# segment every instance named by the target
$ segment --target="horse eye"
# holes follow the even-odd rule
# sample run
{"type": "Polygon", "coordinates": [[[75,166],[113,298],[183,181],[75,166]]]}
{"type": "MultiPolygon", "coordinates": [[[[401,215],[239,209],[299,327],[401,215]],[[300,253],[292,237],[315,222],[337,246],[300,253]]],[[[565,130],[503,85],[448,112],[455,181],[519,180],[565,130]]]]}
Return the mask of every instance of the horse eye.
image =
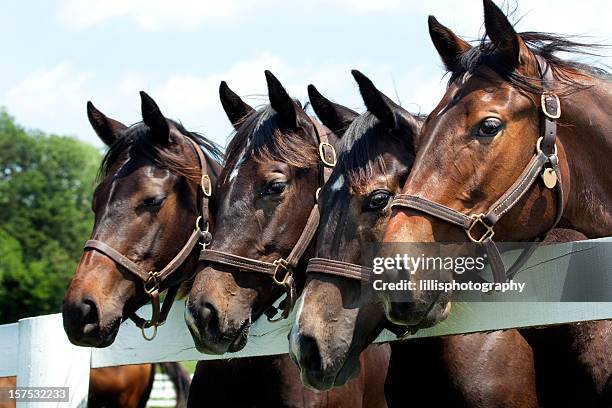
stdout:
{"type": "Polygon", "coordinates": [[[478,136],[483,137],[494,137],[502,130],[504,126],[502,121],[497,118],[490,117],[483,120],[480,124],[478,131],[478,136]]]}
{"type": "Polygon", "coordinates": [[[373,193],[370,197],[367,206],[367,210],[375,210],[384,208],[388,204],[391,194],[389,191],[382,190],[378,190],[373,193]]]}
{"type": "Polygon", "coordinates": [[[144,199],[142,205],[145,207],[158,207],[162,205],[165,199],[165,197],[161,196],[154,196],[156,197],[151,197],[144,199]]]}
{"type": "Polygon", "coordinates": [[[262,194],[265,195],[276,195],[281,194],[284,190],[286,186],[287,182],[282,182],[274,181],[276,182],[271,182],[266,185],[264,190],[262,194]]]}

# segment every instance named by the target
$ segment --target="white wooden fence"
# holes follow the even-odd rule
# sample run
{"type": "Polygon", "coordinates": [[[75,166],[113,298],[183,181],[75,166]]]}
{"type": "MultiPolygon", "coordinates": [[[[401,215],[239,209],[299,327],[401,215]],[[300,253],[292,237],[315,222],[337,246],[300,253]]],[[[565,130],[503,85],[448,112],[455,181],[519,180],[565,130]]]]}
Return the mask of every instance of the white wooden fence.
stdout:
{"type": "MultiPolygon", "coordinates": [[[[522,327],[539,326],[593,320],[612,319],[612,252],[612,245],[603,243],[612,243],[612,237],[602,240],[582,241],[541,248],[534,254],[516,280],[526,282],[527,292],[520,302],[494,302],[507,294],[484,294],[480,296],[487,301],[454,302],[452,312],[448,319],[432,328],[419,331],[416,337],[425,337],[522,327]],[[572,299],[578,286],[592,293],[596,302],[566,302],[561,300],[572,299]]],[[[63,330],[61,314],[21,319],[18,323],[0,326],[0,377],[17,375],[17,386],[70,386],[70,401],[66,403],[45,403],[19,402],[18,407],[81,407],[86,405],[90,368],[152,362],[221,359],[231,357],[199,354],[195,349],[183,319],[184,301],[178,301],[174,306],[166,323],[152,342],[145,341],[131,321],[124,322],[113,345],[104,349],[96,349],[72,346],[63,330]]],[[[253,325],[247,346],[240,352],[230,355],[234,358],[286,353],[288,349],[287,335],[292,322],[292,318],[274,324],[261,319],[253,325]]],[[[393,340],[394,336],[384,331],[376,341],[380,342],[393,340]]],[[[145,306],[144,315],[150,310],[145,306]]]]}
{"type": "Polygon", "coordinates": [[[176,394],[173,383],[166,374],[157,372],[154,381],[150,396],[146,406],[148,408],[176,407],[176,394]]]}

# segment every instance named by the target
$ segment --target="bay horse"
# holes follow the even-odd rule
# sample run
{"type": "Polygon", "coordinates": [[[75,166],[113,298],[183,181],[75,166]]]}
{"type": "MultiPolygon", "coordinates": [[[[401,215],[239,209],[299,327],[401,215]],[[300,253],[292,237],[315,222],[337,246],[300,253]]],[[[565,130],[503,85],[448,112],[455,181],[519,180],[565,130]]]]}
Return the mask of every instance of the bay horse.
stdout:
{"type": "MultiPolygon", "coordinates": [[[[129,127],[106,116],[88,102],[88,116],[94,129],[102,141],[109,147],[100,169],[100,182],[95,190],[92,205],[96,217],[93,231],[64,299],[62,312],[65,330],[72,344],[105,348],[113,342],[118,331],[120,323],[151,299],[152,289],[137,272],[142,271],[162,271],[169,265],[174,265],[175,271],[159,288],[155,287],[156,293],[168,288],[175,288],[190,276],[196,265],[199,246],[194,244],[192,250],[185,253],[184,242],[193,242],[194,224],[199,231],[198,218],[205,209],[201,207],[198,198],[206,194],[202,169],[206,165],[208,179],[213,183],[220,172],[222,155],[218,147],[202,136],[188,131],[180,124],[164,117],[154,100],[141,91],[143,121],[129,127]],[[178,260],[173,258],[182,253],[183,257],[178,260]]],[[[161,277],[155,275],[153,280],[158,284],[161,277]]]]}
{"type": "MultiPolygon", "coordinates": [[[[244,102],[222,82],[220,89],[222,104],[236,131],[227,149],[226,164],[220,177],[212,203],[216,229],[211,244],[203,253],[203,257],[222,253],[230,254],[222,258],[204,259],[199,265],[186,308],[186,320],[197,348],[201,351],[218,354],[238,351],[245,345],[250,325],[270,308],[285,291],[270,275],[249,269],[254,265],[266,268],[277,258],[290,260],[292,251],[302,240],[304,253],[293,266],[292,276],[297,293],[304,281],[304,271],[310,250],[309,239],[303,241],[301,237],[311,221],[317,190],[321,185],[324,170],[320,163],[323,155],[330,165],[334,157],[324,156],[326,148],[339,145],[336,136],[309,117],[298,103],[292,99],[275,76],[267,70],[266,77],[270,104],[256,110],[244,102]],[[237,263],[220,262],[228,259],[237,263]]],[[[286,406],[385,407],[383,387],[389,352],[387,346],[375,348],[363,355],[361,376],[347,383],[344,387],[319,394],[300,383],[300,373],[287,355],[240,359],[217,364],[228,368],[205,387],[195,387],[200,379],[211,379],[212,362],[199,363],[194,378],[189,403],[195,406],[200,399],[231,406],[286,406]],[[222,392],[226,383],[240,384],[241,392],[222,392]]]]}
{"type": "MultiPolygon", "coordinates": [[[[197,204],[200,193],[200,158],[195,148],[203,150],[209,177],[214,181],[220,171],[221,151],[203,136],[189,132],[176,122],[164,118],[156,103],[145,93],[141,91],[143,122],[128,127],[106,116],[88,102],[87,109],[90,122],[99,137],[109,148],[103,160],[100,171],[101,181],[95,191],[92,206],[96,216],[92,238],[102,240],[143,267],[152,269],[167,264],[187,238],[201,210],[197,204]]],[[[148,300],[143,284],[125,269],[123,264],[107,257],[101,252],[87,251],[82,257],[63,304],[64,326],[70,341],[78,345],[105,347],[113,342],[121,322],[148,300]]],[[[98,404],[114,406],[113,399],[124,401],[130,390],[137,390],[140,383],[148,384],[147,399],[154,373],[154,364],[92,370],[90,406],[98,404]]],[[[175,386],[178,406],[185,406],[190,378],[178,363],[164,363],[160,365],[165,370],[175,386]]],[[[188,278],[197,261],[197,250],[193,252],[172,278],[175,285],[188,278]]]]}
{"type": "MultiPolygon", "coordinates": [[[[589,53],[590,45],[574,42],[562,36],[532,32],[518,34],[502,11],[491,0],[484,0],[485,37],[479,46],[473,47],[430,16],[429,29],[434,44],[451,76],[445,95],[424,123],[421,134],[421,145],[412,171],[402,190],[402,197],[396,202],[384,236],[384,242],[465,242],[470,239],[488,244],[494,241],[526,241],[540,239],[554,226],[576,230],[590,239],[612,235],[612,176],[605,166],[612,152],[612,139],[609,133],[612,123],[612,83],[610,74],[603,70],[557,57],[558,53],[589,53]],[[451,214],[461,221],[473,218],[472,224],[462,228],[450,221],[451,214]],[[472,235],[470,229],[475,226],[479,231],[472,235]],[[527,167],[541,159],[543,164],[527,167]],[[434,206],[442,216],[431,213],[434,206]]],[[[559,329],[568,337],[562,354],[574,356],[576,363],[584,368],[594,394],[594,404],[610,405],[612,398],[612,359],[600,345],[612,341],[612,324],[608,321],[556,328],[557,335],[549,338],[560,340],[559,329]]],[[[381,296],[386,315],[391,322],[416,328],[430,326],[445,318],[450,310],[450,299],[432,291],[413,293],[413,300],[397,302],[389,293],[381,296]]],[[[414,281],[420,280],[421,270],[405,278],[414,281]]]]}
{"type": "MultiPolygon", "coordinates": [[[[154,364],[129,365],[94,369],[90,370],[89,392],[87,407],[92,408],[114,407],[131,408],[144,408],[150,396],[156,372],[156,367],[159,366],[163,372],[167,373],[174,386],[176,395],[176,407],[186,407],[186,397],[189,384],[185,379],[189,380],[189,375],[179,363],[161,363],[154,364]]],[[[16,388],[16,377],[0,378],[0,388],[16,388]]],[[[0,408],[15,408],[15,401],[9,402],[0,402],[0,408]]]]}
{"type": "MultiPolygon", "coordinates": [[[[311,85],[309,89],[310,102],[322,123],[342,137],[343,143],[337,164],[328,182],[320,194],[322,214],[316,241],[315,258],[310,261],[302,302],[290,335],[290,353],[300,368],[303,382],[319,389],[327,389],[352,376],[359,365],[358,357],[385,327],[395,331],[395,327],[386,320],[380,301],[365,290],[359,279],[351,279],[345,272],[361,265],[366,246],[380,241],[391,212],[390,207],[392,197],[399,193],[412,168],[418,144],[418,136],[424,117],[412,115],[379,91],[370,80],[358,71],[353,71],[368,111],[357,117],[346,117],[343,107],[326,99],[311,85]],[[328,268],[338,267],[339,274],[328,273],[330,269],[313,268],[323,260],[330,261],[328,268]]],[[[420,401],[410,389],[417,390],[431,406],[502,407],[537,407],[533,358],[530,347],[516,330],[503,332],[481,333],[392,343],[392,355],[386,383],[386,397],[390,406],[404,406],[420,401]]]]}
{"type": "MultiPolygon", "coordinates": [[[[422,144],[400,199],[396,203],[384,237],[385,242],[464,242],[471,238],[484,243],[498,241],[523,241],[537,239],[555,226],[576,230],[591,238],[612,235],[612,176],[602,165],[612,152],[612,139],[608,133],[612,122],[612,83],[609,74],[588,66],[558,58],[556,52],[586,52],[584,46],[559,36],[531,32],[518,35],[502,11],[491,0],[484,0],[486,34],[490,40],[473,47],[431,17],[429,21],[432,40],[451,75],[446,93],[423,125],[422,144]],[[473,217],[474,223],[465,230],[448,221],[450,212],[458,218],[473,217]],[[529,179],[523,177],[540,168],[533,159],[547,159],[543,171],[529,179]],[[443,212],[443,218],[431,215],[432,202],[443,212]],[[500,197],[507,199],[489,211],[500,197]],[[481,230],[469,236],[469,227],[481,230]],[[418,201],[421,211],[411,206],[418,201]]],[[[382,294],[387,316],[397,324],[427,326],[445,318],[449,311],[450,299],[434,291],[413,291],[413,300],[395,303],[388,294],[382,294]]],[[[419,280],[422,271],[418,269],[408,279],[419,280]]]]}

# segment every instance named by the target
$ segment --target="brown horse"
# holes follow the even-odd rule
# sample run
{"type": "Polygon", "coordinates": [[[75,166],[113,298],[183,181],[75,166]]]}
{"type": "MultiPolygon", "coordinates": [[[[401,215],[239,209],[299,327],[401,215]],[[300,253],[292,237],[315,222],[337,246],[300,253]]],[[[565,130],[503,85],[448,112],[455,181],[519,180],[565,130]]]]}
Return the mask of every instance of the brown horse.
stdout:
{"type": "MultiPolygon", "coordinates": [[[[94,369],[90,371],[88,407],[93,408],[111,407],[134,408],[144,408],[149,398],[155,376],[156,364],[144,364],[140,365],[131,365],[94,369]]],[[[185,407],[187,391],[189,384],[189,375],[179,363],[160,363],[160,368],[167,373],[174,385],[177,398],[176,407],[185,407]]],[[[16,384],[16,377],[0,378],[0,387],[14,388],[16,384]]],[[[0,403],[0,408],[15,408],[15,402],[0,403]]]]}
{"type": "MultiPolygon", "coordinates": [[[[552,182],[543,174],[532,182],[493,226],[484,224],[486,233],[501,241],[523,241],[538,238],[556,224],[579,231],[590,238],[612,235],[612,177],[605,167],[606,160],[612,153],[612,140],[609,133],[612,122],[612,83],[608,74],[601,70],[557,57],[558,52],[588,52],[588,45],[574,43],[563,37],[533,32],[518,34],[500,9],[489,0],[484,0],[486,34],[489,40],[474,48],[430,16],[430,35],[451,76],[446,93],[424,124],[421,135],[422,142],[412,172],[403,189],[404,196],[417,197],[421,202],[435,203],[465,215],[485,213],[518,179],[535,152],[541,152],[538,141],[542,134],[542,117],[549,121],[557,116],[556,144],[551,146],[549,159],[558,163],[552,182]],[[553,80],[543,80],[543,74],[551,72],[553,80]],[[560,185],[563,192],[562,197],[554,194],[560,185]]],[[[578,401],[609,406],[612,399],[612,362],[603,345],[612,341],[611,322],[595,322],[537,332],[555,344],[555,359],[572,357],[593,396],[578,401]]],[[[384,238],[385,242],[435,242],[466,241],[466,234],[461,228],[423,211],[398,207],[392,213],[384,238]]],[[[416,293],[412,302],[396,302],[388,296],[382,296],[387,317],[395,323],[420,327],[428,326],[446,317],[451,299],[439,299],[437,293],[416,293]]],[[[538,349],[552,349],[547,341],[534,341],[528,336],[534,345],[537,361],[538,349]]],[[[562,395],[578,387],[558,387],[562,395]]],[[[421,272],[417,271],[407,279],[418,280],[421,272]]],[[[571,400],[561,398],[561,404],[566,405],[571,400]]]]}
{"type": "MultiPolygon", "coordinates": [[[[222,82],[221,95],[224,108],[237,131],[228,147],[226,161],[213,202],[216,229],[210,247],[212,251],[224,251],[244,258],[268,261],[281,257],[285,259],[296,245],[308,221],[322,177],[318,148],[322,131],[328,133],[330,143],[338,145],[335,136],[308,117],[299,104],[292,100],[280,83],[271,73],[266,72],[270,104],[256,111],[246,104],[222,82]]],[[[225,362],[199,363],[190,395],[190,406],[197,404],[198,399],[231,406],[273,406],[308,407],[323,406],[346,407],[386,407],[383,388],[389,353],[387,347],[377,347],[362,356],[362,375],[341,388],[325,393],[317,393],[303,386],[298,371],[287,355],[242,359],[225,362]],[[227,384],[241,384],[241,392],[227,392],[227,384]],[[206,385],[198,386],[200,380],[210,379],[206,385]],[[210,370],[221,371],[222,375],[212,375],[210,370]]],[[[215,353],[237,351],[245,345],[250,324],[262,315],[283,293],[270,276],[222,264],[201,262],[190,294],[185,318],[199,350],[215,353]]],[[[298,291],[304,280],[304,269],[308,257],[304,256],[293,273],[298,291]]]]}
{"type": "MultiPolygon", "coordinates": [[[[89,102],[88,115],[93,128],[109,149],[103,161],[100,173],[102,179],[95,191],[92,206],[95,213],[95,223],[91,238],[110,246],[144,271],[159,271],[173,259],[190,236],[201,210],[199,202],[201,177],[201,164],[195,145],[203,149],[209,177],[214,182],[220,171],[222,153],[214,144],[198,134],[189,132],[176,122],[166,119],[154,101],[141,91],[143,121],[129,127],[105,116],[89,102]]],[[[63,310],[64,327],[71,342],[78,345],[105,347],[113,342],[121,323],[150,299],[141,280],[124,266],[126,262],[118,262],[100,251],[88,250],[83,255],[64,299],[63,310]]],[[[197,264],[198,245],[165,284],[177,286],[190,276],[197,264]]]]}
{"type": "MultiPolygon", "coordinates": [[[[199,211],[197,200],[200,181],[199,159],[189,138],[204,149],[210,176],[213,181],[220,171],[221,152],[210,142],[201,136],[187,131],[175,122],[165,119],[154,101],[148,95],[141,93],[144,122],[128,127],[105,116],[88,102],[88,117],[97,134],[110,147],[99,172],[103,178],[94,195],[93,205],[96,221],[92,237],[103,240],[144,267],[153,268],[167,263],[189,235],[199,211]]],[[[98,252],[88,252],[83,255],[65,299],[63,308],[64,326],[71,341],[76,344],[103,347],[112,343],[122,320],[147,301],[142,284],[125,272],[121,266],[98,252]]],[[[139,387],[152,381],[145,373],[154,373],[153,365],[147,365],[92,370],[92,391],[90,395],[90,406],[129,406],[126,398],[134,401],[139,387]],[[121,400],[123,404],[112,404],[112,400],[121,400]]],[[[178,363],[165,363],[161,365],[175,385],[178,406],[185,406],[190,379],[178,363]]],[[[197,250],[176,276],[177,283],[189,277],[197,261],[197,250]]]]}
{"type": "MultiPolygon", "coordinates": [[[[310,98],[313,108],[325,125],[342,136],[344,143],[340,157],[327,185],[321,190],[322,219],[317,238],[316,257],[358,265],[363,261],[362,253],[367,245],[380,241],[391,212],[390,208],[391,198],[399,192],[412,167],[418,142],[418,134],[424,118],[413,116],[376,89],[369,79],[354,71],[368,112],[356,118],[347,118],[336,111],[339,105],[331,103],[310,87],[310,98]]],[[[386,386],[387,401],[392,406],[403,406],[419,401],[407,389],[406,384],[426,397],[428,405],[437,406],[498,407],[537,406],[533,362],[530,348],[517,331],[508,331],[441,338],[413,340],[391,344],[393,349],[386,386]]],[[[361,352],[385,327],[394,328],[385,319],[382,305],[364,289],[358,280],[331,274],[310,272],[303,295],[303,304],[291,332],[291,354],[301,368],[303,382],[320,389],[326,389],[348,379],[359,364],[357,358],[361,352]]]]}
{"type": "MultiPolygon", "coordinates": [[[[427,119],[422,130],[422,147],[419,151],[412,172],[403,188],[403,195],[450,209],[460,218],[485,213],[517,181],[536,152],[541,153],[539,142],[544,122],[559,114],[556,145],[549,146],[548,160],[559,168],[551,181],[538,176],[518,187],[529,186],[522,196],[510,197],[496,223],[480,218],[488,234],[501,241],[522,241],[536,239],[555,225],[556,216],[560,215],[558,226],[577,230],[592,238],[612,235],[612,176],[603,165],[612,153],[612,139],[608,133],[612,122],[612,83],[607,74],[588,66],[559,59],[555,52],[584,51],[583,47],[564,38],[548,34],[532,33],[517,34],[501,10],[489,0],[485,0],[485,28],[489,40],[474,48],[430,16],[430,35],[452,77],[445,95],[427,119]],[[560,106],[551,113],[549,104],[555,105],[555,94],[560,98],[560,106]],[[542,76],[549,72],[553,78],[545,81],[542,76]],[[548,109],[541,109],[541,95],[548,109]],[[557,196],[560,186],[563,192],[563,200],[557,196]]],[[[385,242],[460,242],[468,239],[462,228],[422,211],[397,207],[393,212],[384,237],[385,242]]],[[[414,291],[410,302],[394,302],[390,295],[383,295],[387,316],[398,324],[426,326],[445,318],[450,308],[449,299],[434,291],[414,291]]],[[[406,279],[419,280],[423,271],[418,269],[406,279]]]]}

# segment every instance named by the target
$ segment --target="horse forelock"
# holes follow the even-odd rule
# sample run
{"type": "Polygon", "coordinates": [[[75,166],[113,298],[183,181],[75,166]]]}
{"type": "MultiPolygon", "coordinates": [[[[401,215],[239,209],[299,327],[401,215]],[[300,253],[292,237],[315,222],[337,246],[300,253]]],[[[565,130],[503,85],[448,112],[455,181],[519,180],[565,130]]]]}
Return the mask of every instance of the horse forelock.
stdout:
{"type": "MultiPolygon", "coordinates": [[[[387,170],[383,157],[377,148],[381,143],[406,142],[401,138],[405,135],[401,132],[390,132],[382,134],[385,130],[376,127],[380,122],[372,113],[366,112],[354,120],[343,135],[341,152],[338,159],[338,171],[345,176],[344,180],[352,190],[360,191],[376,174],[386,174],[387,170]]],[[[413,116],[420,125],[424,120],[424,116],[413,116]]]]}
{"type": "MultiPolygon", "coordinates": [[[[241,165],[248,160],[252,160],[256,162],[275,161],[283,162],[297,168],[308,168],[314,165],[318,159],[316,142],[314,138],[310,138],[296,131],[285,129],[280,122],[278,117],[270,105],[266,105],[244,119],[228,145],[226,157],[226,164],[219,178],[224,181],[229,181],[235,177],[241,165]]],[[[303,131],[307,132],[307,127],[312,125],[304,112],[300,109],[298,119],[303,126],[303,131]]]]}

